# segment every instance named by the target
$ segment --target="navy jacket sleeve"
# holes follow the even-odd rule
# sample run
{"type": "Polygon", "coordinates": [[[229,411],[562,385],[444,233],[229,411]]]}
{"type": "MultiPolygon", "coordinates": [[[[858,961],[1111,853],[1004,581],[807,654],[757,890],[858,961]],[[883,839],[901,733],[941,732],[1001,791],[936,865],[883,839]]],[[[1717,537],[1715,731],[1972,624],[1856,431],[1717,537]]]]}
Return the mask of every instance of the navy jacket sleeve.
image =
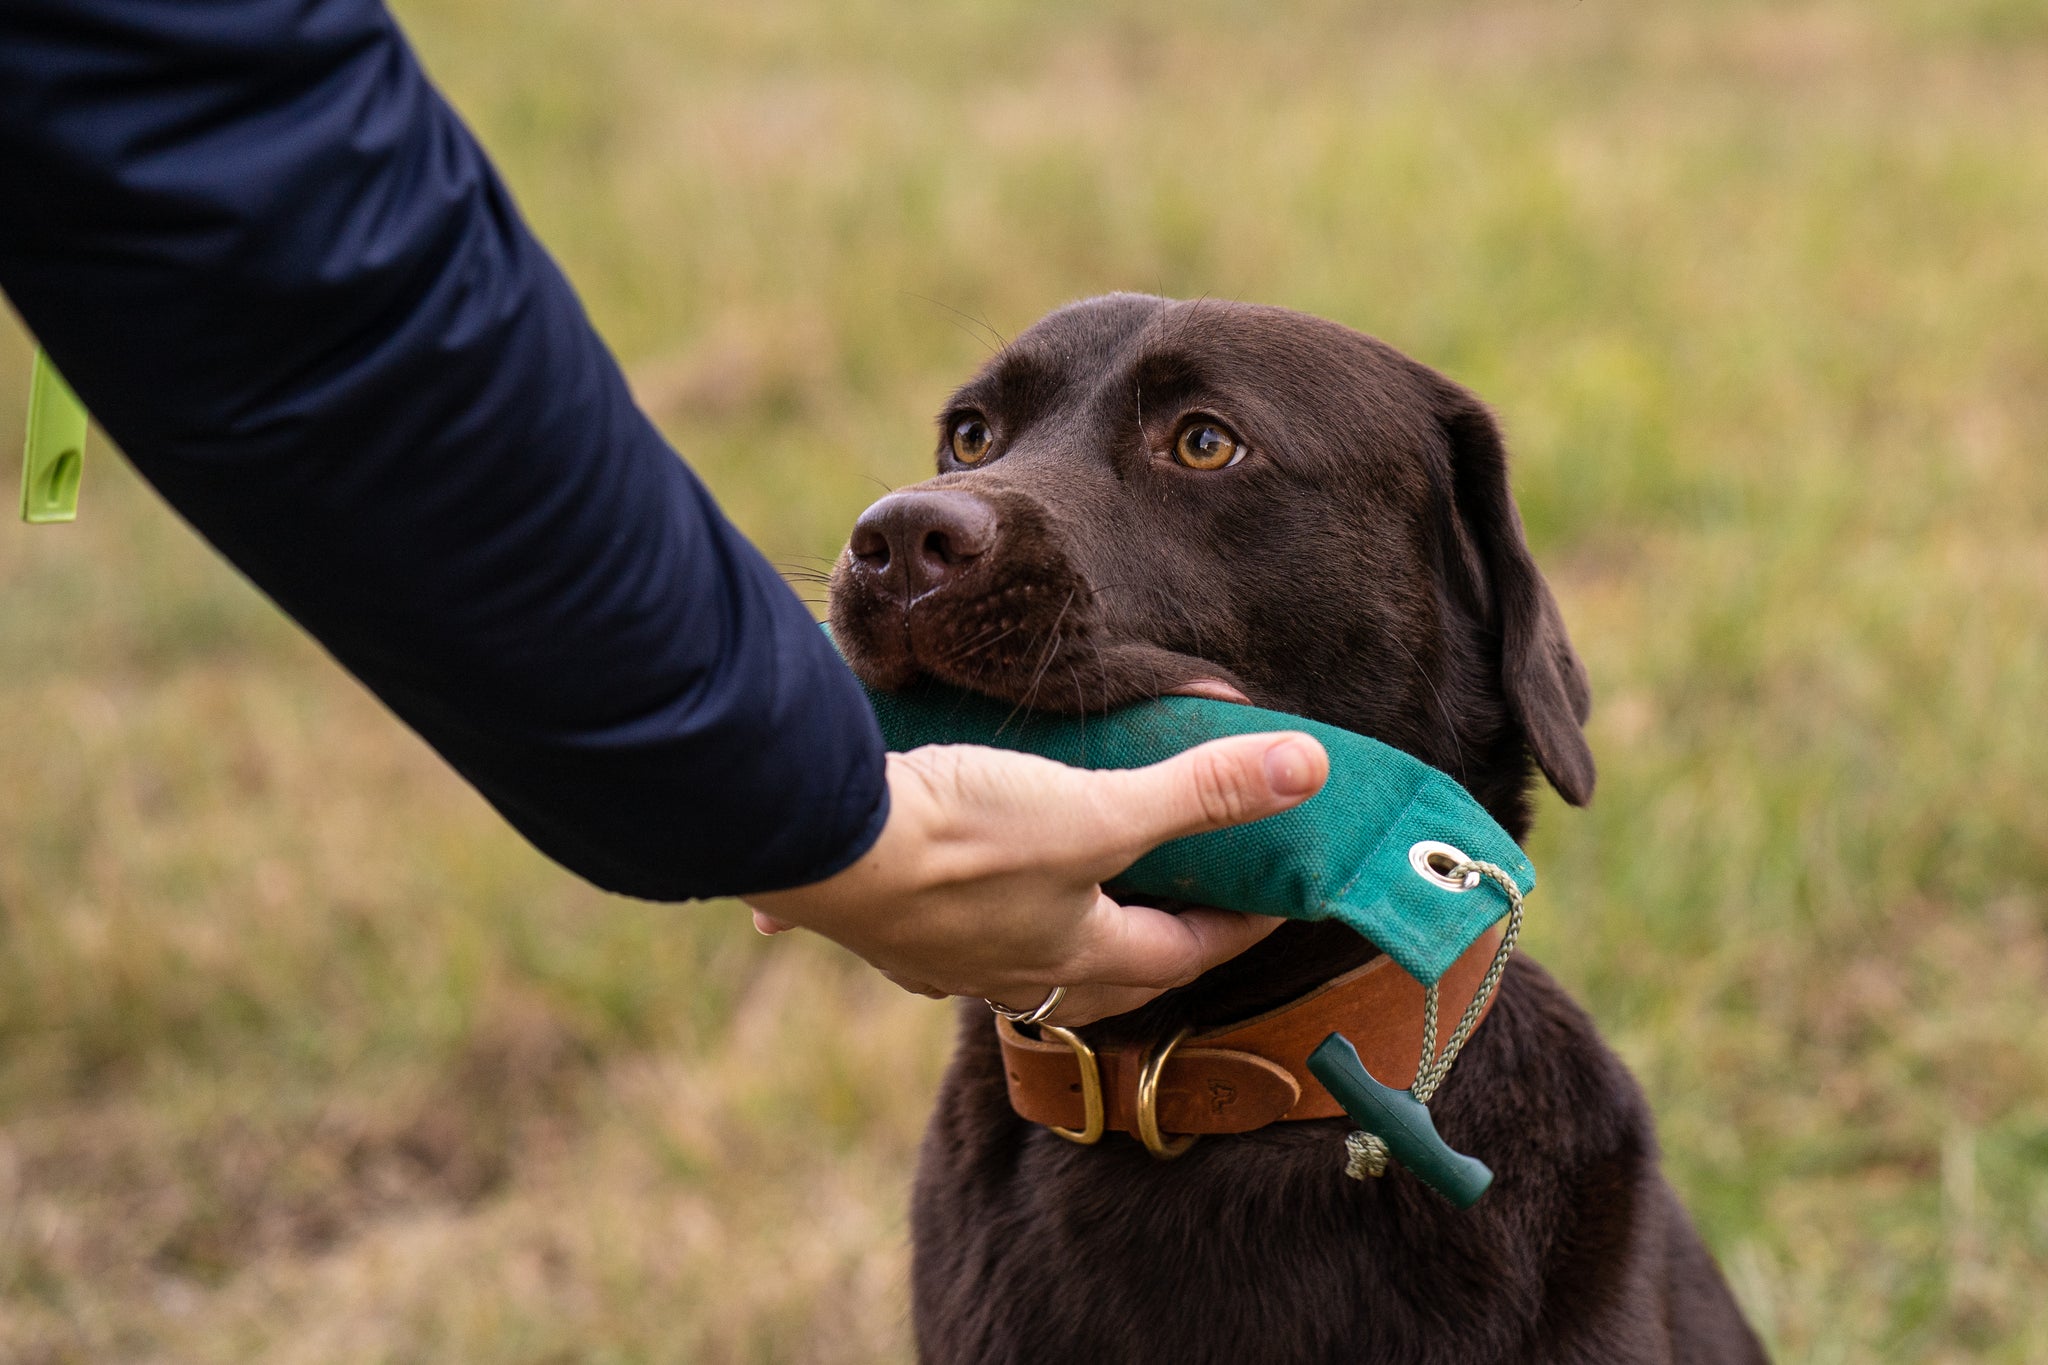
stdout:
{"type": "Polygon", "coordinates": [[[473,138],[434,90],[378,0],[9,0],[0,6],[0,285],[108,432],[169,502],[432,745],[542,850],[602,886],[645,898],[676,899],[798,885],[837,871],[869,847],[887,813],[880,737],[862,694],[798,601],[641,414],[564,279],[530,234],[473,138]]]}

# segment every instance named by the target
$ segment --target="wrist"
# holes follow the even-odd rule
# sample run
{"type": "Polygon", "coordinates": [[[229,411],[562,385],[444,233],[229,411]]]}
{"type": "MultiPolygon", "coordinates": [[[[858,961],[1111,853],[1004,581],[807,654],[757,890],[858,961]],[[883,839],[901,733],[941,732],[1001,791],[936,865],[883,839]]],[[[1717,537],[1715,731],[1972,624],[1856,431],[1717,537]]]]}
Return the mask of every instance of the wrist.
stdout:
{"type": "Polygon", "coordinates": [[[942,840],[936,827],[945,824],[924,778],[897,753],[889,753],[885,770],[889,807],[882,829],[862,856],[830,877],[795,888],[744,896],[743,901],[784,926],[808,928],[836,938],[832,928],[843,915],[885,899],[900,899],[916,895],[938,880],[932,875],[933,851],[942,840]]]}

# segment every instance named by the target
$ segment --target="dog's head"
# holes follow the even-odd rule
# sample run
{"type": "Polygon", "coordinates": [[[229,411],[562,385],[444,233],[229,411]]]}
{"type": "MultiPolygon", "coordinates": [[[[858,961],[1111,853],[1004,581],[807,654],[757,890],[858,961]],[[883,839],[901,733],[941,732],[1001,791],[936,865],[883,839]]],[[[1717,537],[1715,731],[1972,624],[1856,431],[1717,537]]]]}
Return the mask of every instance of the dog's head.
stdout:
{"type": "Polygon", "coordinates": [[[1396,746],[1457,777],[1518,838],[1526,831],[1531,758],[1567,800],[1583,805],[1594,787],[1594,762],[1581,732],[1591,694],[1552,597],[1528,552],[1509,489],[1503,444],[1489,411],[1466,390],[1377,341],[1325,320],[1271,307],[1114,294],[1059,309],[1006,346],[951,398],[939,420],[937,477],[879,500],[860,519],[832,578],[831,623],[852,667],[868,683],[888,690],[924,675],[1037,709],[1085,713],[1160,694],[1186,693],[1241,700],[1326,721],[1396,746]]]}

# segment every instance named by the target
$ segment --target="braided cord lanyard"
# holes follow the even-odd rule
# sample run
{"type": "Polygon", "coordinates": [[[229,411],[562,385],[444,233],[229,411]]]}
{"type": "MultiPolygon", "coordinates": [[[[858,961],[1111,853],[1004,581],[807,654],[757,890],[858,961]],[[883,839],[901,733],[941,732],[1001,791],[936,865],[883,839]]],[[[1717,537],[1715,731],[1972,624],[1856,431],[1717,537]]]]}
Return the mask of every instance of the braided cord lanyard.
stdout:
{"type": "MultiPolygon", "coordinates": [[[[1437,1050],[1440,982],[1430,982],[1425,989],[1422,1062],[1409,1092],[1425,1106],[1441,1086],[1498,987],[1518,939],[1524,916],[1523,894],[1516,880],[1496,864],[1469,858],[1444,874],[1449,879],[1466,879],[1468,886],[1477,886],[1480,876],[1495,883],[1506,895],[1510,907],[1503,935],[1488,970],[1439,1057],[1437,1050]]],[[[1346,1136],[1347,1174],[1355,1179],[1383,1176],[1390,1153],[1383,1139],[1360,1128],[1346,1136]]]]}

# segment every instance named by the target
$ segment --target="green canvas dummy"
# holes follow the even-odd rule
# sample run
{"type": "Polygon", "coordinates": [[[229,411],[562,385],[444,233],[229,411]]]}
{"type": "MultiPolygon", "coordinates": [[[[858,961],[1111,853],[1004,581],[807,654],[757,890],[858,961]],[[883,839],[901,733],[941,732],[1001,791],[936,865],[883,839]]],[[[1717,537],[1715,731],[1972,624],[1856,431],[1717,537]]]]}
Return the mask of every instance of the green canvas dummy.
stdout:
{"type": "Polygon", "coordinates": [[[1337,919],[1358,931],[1424,984],[1434,982],[1486,928],[1508,912],[1505,895],[1490,882],[1456,891],[1425,875],[1410,857],[1415,845],[1433,840],[1500,867],[1526,891],[1534,886],[1535,870],[1509,835],[1450,777],[1399,750],[1360,735],[1300,717],[1224,702],[1176,696],[1140,702],[1103,715],[1060,716],[1032,711],[928,682],[894,693],[868,693],[889,749],[901,751],[930,744],[978,744],[1037,754],[1071,766],[1098,769],[1146,766],[1218,737],[1275,730],[1304,731],[1322,742],[1332,760],[1329,781],[1317,795],[1295,809],[1246,825],[1171,841],[1142,857],[1110,884],[1125,893],[1298,919],[1337,919]]]}

